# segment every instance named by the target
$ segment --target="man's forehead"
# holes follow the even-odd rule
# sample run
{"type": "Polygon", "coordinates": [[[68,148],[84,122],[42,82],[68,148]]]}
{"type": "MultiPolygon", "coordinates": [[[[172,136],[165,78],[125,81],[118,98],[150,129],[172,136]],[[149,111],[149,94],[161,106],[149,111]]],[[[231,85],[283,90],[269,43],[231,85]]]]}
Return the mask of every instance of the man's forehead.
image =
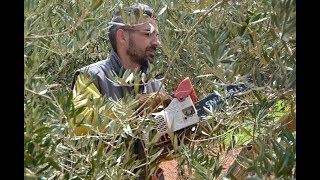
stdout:
{"type": "Polygon", "coordinates": [[[155,28],[159,25],[157,25],[157,20],[153,18],[149,18],[144,22],[139,24],[135,24],[134,27],[151,28],[155,28]]]}

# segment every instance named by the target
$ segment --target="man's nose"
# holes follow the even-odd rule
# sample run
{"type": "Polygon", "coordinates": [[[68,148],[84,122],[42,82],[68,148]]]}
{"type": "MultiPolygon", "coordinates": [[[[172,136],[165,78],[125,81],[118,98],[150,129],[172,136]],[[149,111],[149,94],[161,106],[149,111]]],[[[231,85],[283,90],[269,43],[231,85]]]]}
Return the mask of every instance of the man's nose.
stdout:
{"type": "Polygon", "coordinates": [[[161,42],[159,37],[156,36],[152,38],[152,42],[151,42],[153,46],[160,47],[161,46],[161,42]]]}

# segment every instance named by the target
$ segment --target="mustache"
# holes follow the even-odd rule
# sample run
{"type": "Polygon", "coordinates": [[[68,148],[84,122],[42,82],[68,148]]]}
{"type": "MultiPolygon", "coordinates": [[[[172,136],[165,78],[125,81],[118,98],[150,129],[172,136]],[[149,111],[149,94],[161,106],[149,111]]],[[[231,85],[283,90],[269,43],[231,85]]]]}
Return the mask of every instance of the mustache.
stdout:
{"type": "Polygon", "coordinates": [[[147,47],[147,50],[152,50],[156,51],[157,49],[157,47],[155,46],[151,46],[147,47]]]}

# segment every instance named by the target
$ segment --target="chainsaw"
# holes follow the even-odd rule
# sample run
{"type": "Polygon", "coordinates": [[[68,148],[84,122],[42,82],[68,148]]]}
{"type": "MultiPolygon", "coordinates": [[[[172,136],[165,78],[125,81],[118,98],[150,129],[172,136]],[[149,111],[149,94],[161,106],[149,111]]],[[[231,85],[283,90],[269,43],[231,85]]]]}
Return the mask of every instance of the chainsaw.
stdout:
{"type": "MultiPolygon", "coordinates": [[[[170,104],[166,108],[159,112],[153,113],[153,115],[156,121],[156,126],[155,128],[157,132],[156,136],[160,139],[160,137],[165,137],[169,131],[174,132],[180,131],[191,126],[195,125],[200,122],[201,117],[208,115],[206,108],[211,111],[214,110],[221,109],[225,104],[222,97],[216,93],[209,94],[208,96],[200,100],[199,101],[197,97],[194,89],[189,77],[187,77],[181,81],[173,95],[173,98],[170,104]]],[[[246,83],[241,83],[230,85],[225,86],[226,94],[226,99],[236,97],[236,93],[243,92],[250,90],[254,85],[253,80],[251,74],[246,77],[246,83]]],[[[266,79],[264,75],[260,73],[262,79],[266,79]]]]}

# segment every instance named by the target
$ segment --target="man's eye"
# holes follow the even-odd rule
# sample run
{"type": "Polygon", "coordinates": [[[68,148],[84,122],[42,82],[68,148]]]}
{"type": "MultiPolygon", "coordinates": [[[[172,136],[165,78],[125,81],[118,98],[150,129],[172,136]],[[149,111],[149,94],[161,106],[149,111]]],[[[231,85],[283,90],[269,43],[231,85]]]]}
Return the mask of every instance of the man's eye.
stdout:
{"type": "Polygon", "coordinates": [[[155,33],[154,32],[148,31],[146,31],[145,35],[151,36],[155,33]]]}
{"type": "Polygon", "coordinates": [[[150,37],[159,37],[159,33],[158,35],[154,30],[153,32],[147,31],[146,30],[144,35],[150,37]]]}

